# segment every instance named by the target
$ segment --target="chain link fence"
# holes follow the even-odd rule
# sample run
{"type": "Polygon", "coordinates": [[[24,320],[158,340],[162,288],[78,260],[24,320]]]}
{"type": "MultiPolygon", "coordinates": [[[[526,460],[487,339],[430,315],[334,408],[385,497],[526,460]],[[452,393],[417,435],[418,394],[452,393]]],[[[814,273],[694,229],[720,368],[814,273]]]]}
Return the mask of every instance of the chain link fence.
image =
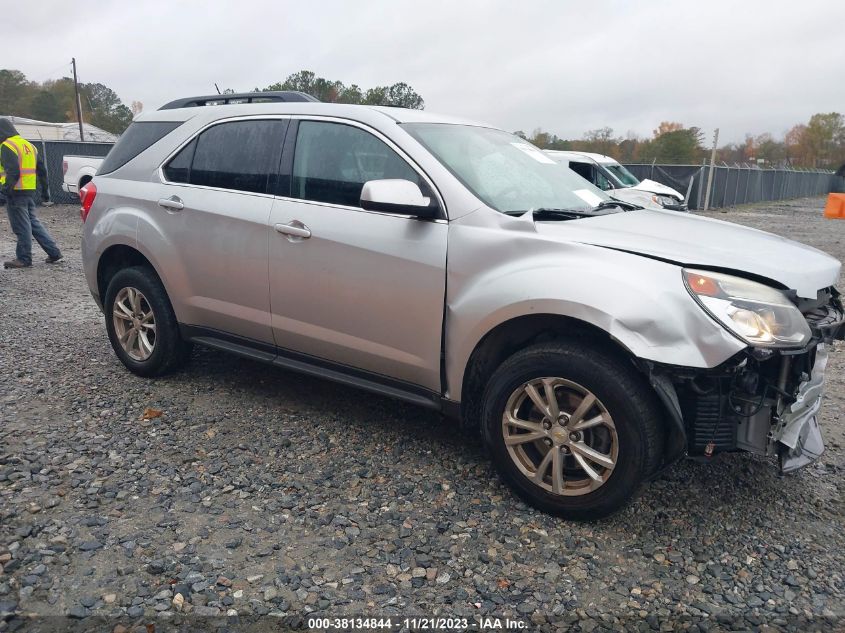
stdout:
{"type": "MultiPolygon", "coordinates": [[[[715,165],[709,203],[710,208],[720,208],[758,202],[824,195],[833,191],[845,190],[845,178],[836,175],[830,171],[809,171],[782,169],[761,169],[754,167],[715,165]]],[[[703,209],[704,205],[709,167],[704,165],[678,165],[628,164],[624,166],[641,180],[650,179],[678,190],[687,198],[690,209],[703,209]]]]}
{"type": "Polygon", "coordinates": [[[830,192],[841,193],[845,193],[845,163],[836,171],[833,186],[830,192]]]}

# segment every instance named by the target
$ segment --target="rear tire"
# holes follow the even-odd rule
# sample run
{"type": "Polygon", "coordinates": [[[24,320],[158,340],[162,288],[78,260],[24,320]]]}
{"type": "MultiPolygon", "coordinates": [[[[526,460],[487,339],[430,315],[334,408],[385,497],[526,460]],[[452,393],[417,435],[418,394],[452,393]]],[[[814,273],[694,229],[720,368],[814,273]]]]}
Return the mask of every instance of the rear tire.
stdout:
{"type": "Polygon", "coordinates": [[[658,465],[662,455],[661,409],[652,390],[637,372],[623,361],[581,342],[560,341],[535,345],[510,356],[493,374],[484,393],[482,407],[482,427],[485,443],[499,474],[520,496],[537,509],[571,520],[593,520],[605,517],[619,510],[631,499],[642,482],[658,465]]]}
{"type": "Polygon", "coordinates": [[[178,368],[188,360],[193,345],[181,338],[177,321],[167,294],[157,275],[148,267],[138,266],[123,269],[117,272],[108,284],[104,304],[106,327],[111,344],[117,356],[128,369],[139,376],[150,377],[162,375],[178,368]]]}

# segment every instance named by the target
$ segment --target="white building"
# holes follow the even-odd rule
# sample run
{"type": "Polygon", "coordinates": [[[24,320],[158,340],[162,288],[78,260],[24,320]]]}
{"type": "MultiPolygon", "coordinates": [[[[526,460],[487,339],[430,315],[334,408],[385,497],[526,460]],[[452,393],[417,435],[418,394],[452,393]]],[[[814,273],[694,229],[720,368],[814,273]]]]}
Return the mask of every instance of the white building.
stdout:
{"type": "MultiPolygon", "coordinates": [[[[0,115],[0,117],[8,118],[23,138],[33,141],[80,141],[79,126],[77,122],[59,123],[41,121],[20,117],[0,115]]],[[[117,140],[118,136],[87,123],[83,123],[85,142],[108,142],[113,143],[117,140]]]]}

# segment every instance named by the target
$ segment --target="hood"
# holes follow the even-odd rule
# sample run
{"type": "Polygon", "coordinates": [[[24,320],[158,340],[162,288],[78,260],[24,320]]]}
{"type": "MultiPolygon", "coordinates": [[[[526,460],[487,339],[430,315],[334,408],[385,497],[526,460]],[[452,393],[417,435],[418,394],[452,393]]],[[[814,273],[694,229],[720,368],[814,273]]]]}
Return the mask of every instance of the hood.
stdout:
{"type": "Polygon", "coordinates": [[[816,298],[818,290],[834,285],[838,279],[841,265],[838,260],[817,249],[765,232],[718,220],[660,210],[643,209],[569,221],[536,222],[537,232],[564,240],[620,250],[666,260],[685,266],[733,271],[771,280],[797,292],[800,297],[816,298]]]}
{"type": "Polygon", "coordinates": [[[672,188],[652,180],[646,179],[631,188],[661,195],[666,195],[675,197],[682,201],[684,200],[684,195],[672,188]]]}
{"type": "Polygon", "coordinates": [[[13,124],[8,119],[4,118],[0,118],[0,142],[4,141],[8,138],[12,136],[16,136],[18,133],[13,124]]]}

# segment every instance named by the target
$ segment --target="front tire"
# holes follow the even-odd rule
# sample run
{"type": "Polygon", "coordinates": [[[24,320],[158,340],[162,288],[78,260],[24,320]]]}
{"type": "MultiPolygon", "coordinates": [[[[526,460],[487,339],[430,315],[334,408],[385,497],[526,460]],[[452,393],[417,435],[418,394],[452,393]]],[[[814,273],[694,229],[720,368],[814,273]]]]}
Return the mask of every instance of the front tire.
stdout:
{"type": "Polygon", "coordinates": [[[150,268],[137,266],[124,269],[116,273],[108,285],[104,300],[106,328],[114,351],[124,365],[135,374],[146,377],[158,376],[170,372],[186,362],[193,346],[181,338],[176,317],[161,281],[150,268]]]}
{"type": "Polygon", "coordinates": [[[483,395],[482,418],[484,439],[499,474],[526,502],[543,511],[571,520],[592,520],[605,517],[617,511],[627,503],[643,481],[658,465],[662,453],[661,411],[653,393],[641,376],[625,363],[584,343],[567,341],[534,345],[511,356],[493,374],[483,395]]]}

